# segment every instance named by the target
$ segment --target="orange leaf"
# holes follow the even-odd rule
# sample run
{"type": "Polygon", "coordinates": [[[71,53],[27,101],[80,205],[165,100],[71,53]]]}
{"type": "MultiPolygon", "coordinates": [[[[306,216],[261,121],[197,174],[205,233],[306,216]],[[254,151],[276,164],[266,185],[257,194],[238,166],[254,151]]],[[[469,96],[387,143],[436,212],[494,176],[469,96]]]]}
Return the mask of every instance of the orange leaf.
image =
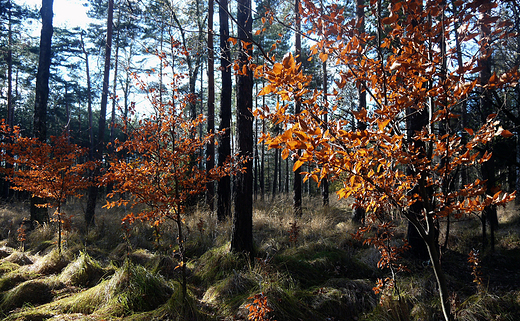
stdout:
{"type": "Polygon", "coordinates": [[[322,62],[326,62],[328,58],[328,54],[324,53],[320,53],[319,56],[319,57],[322,62]]]}
{"type": "Polygon", "coordinates": [[[469,128],[464,128],[465,131],[468,132],[469,135],[473,136],[474,134],[473,129],[469,128]]]}
{"type": "Polygon", "coordinates": [[[304,162],[298,159],[298,161],[297,159],[293,167],[293,171],[295,171],[299,168],[304,164],[304,162]]]}
{"type": "Polygon", "coordinates": [[[233,45],[236,45],[237,41],[237,39],[232,37],[230,37],[229,36],[228,41],[233,43],[233,45]]]}
{"type": "Polygon", "coordinates": [[[511,137],[515,135],[508,130],[502,130],[500,134],[502,136],[506,138],[510,138],[511,137]]]}

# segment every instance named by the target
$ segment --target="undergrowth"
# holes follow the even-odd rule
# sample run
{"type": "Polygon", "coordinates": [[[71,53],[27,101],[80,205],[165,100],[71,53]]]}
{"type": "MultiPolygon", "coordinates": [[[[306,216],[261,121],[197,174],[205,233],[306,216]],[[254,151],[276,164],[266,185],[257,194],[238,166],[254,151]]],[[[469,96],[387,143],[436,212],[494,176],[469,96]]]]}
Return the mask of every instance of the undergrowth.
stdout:
{"type": "MultiPolygon", "coordinates": [[[[255,204],[253,223],[256,253],[253,259],[229,251],[231,221],[220,222],[202,207],[193,206],[186,216],[186,243],[188,292],[183,300],[178,266],[181,259],[174,253],[177,235],[174,226],[166,224],[157,229],[138,222],[129,232],[122,229],[120,219],[129,213],[124,208],[108,210],[99,208],[95,226],[87,230],[82,221],[83,204],[69,201],[66,211],[74,216],[61,256],[56,249],[56,234],[52,225],[44,225],[27,232],[24,247],[15,239],[7,237],[11,232],[2,230],[0,245],[0,318],[11,320],[242,320],[261,316],[265,320],[416,320],[433,321],[441,319],[436,284],[429,262],[419,261],[407,254],[402,261],[410,270],[398,275],[394,288],[389,288],[377,295],[373,291],[377,278],[391,277],[391,271],[377,269],[377,263],[381,257],[377,250],[352,237],[358,226],[350,221],[350,204],[333,200],[328,208],[321,207],[318,199],[305,199],[304,216],[297,218],[293,217],[290,199],[280,197],[255,204]]],[[[471,250],[479,247],[480,233],[478,222],[471,219],[452,222],[448,247],[444,252],[443,261],[451,291],[452,305],[456,320],[470,321],[491,320],[520,320],[520,282],[515,276],[519,275],[520,243],[520,222],[516,208],[511,207],[500,212],[500,221],[495,252],[480,251],[477,261],[467,262],[471,250]],[[480,283],[474,282],[476,275],[480,283]]],[[[0,226],[16,230],[28,209],[14,203],[13,207],[0,210],[0,226]]],[[[407,224],[397,221],[398,233],[405,236],[407,224]]]]}

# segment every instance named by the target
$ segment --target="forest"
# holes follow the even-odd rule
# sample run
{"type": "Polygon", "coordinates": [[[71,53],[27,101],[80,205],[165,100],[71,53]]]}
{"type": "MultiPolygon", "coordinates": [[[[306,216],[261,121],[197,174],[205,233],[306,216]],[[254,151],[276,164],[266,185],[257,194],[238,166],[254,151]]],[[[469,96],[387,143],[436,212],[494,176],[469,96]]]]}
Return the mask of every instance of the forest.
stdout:
{"type": "Polygon", "coordinates": [[[0,317],[4,320],[320,320],[453,321],[520,320],[520,215],[516,192],[520,187],[520,5],[517,1],[371,0],[340,1],[286,0],[81,0],[89,20],[72,28],[55,23],[61,12],[51,0],[42,0],[35,8],[20,0],[0,0],[0,317]]]}

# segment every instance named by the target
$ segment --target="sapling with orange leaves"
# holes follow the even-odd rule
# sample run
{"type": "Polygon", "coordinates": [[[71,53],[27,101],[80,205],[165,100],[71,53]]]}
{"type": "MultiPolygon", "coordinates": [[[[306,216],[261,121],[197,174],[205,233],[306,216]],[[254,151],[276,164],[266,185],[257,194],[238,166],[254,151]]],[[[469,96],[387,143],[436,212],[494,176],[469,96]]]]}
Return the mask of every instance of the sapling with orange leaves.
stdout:
{"type": "Polygon", "coordinates": [[[183,106],[177,107],[170,103],[163,104],[152,98],[154,113],[145,119],[138,121],[135,129],[123,128],[128,138],[125,142],[116,141],[116,150],[130,156],[120,158],[112,162],[108,171],[103,177],[103,182],[114,182],[114,188],[108,195],[109,200],[104,207],[110,208],[116,206],[129,205],[133,207],[138,204],[146,205],[138,211],[128,214],[123,220],[123,224],[132,223],[137,220],[146,221],[156,228],[168,220],[173,221],[177,228],[177,238],[179,263],[177,267],[181,268],[183,297],[186,298],[186,264],[184,224],[184,216],[189,199],[206,191],[208,183],[226,175],[231,175],[241,169],[238,162],[229,161],[224,166],[216,167],[207,171],[202,167],[204,147],[212,141],[214,134],[198,135],[198,130],[203,120],[202,116],[192,119],[187,119],[182,112],[183,106]]]}
{"type": "MultiPolygon", "coordinates": [[[[452,319],[446,278],[443,273],[435,228],[440,221],[451,216],[459,218],[464,215],[483,211],[486,206],[505,204],[514,198],[514,194],[504,193],[497,189],[494,195],[486,195],[486,181],[478,178],[466,185],[453,184],[459,170],[483,164],[492,156],[488,153],[479,153],[479,149],[498,135],[510,138],[511,132],[500,127],[495,114],[491,114],[479,129],[454,130],[460,104],[478,89],[478,50],[472,53],[464,65],[449,69],[447,65],[456,60],[456,52],[445,48],[456,21],[464,21],[465,32],[459,39],[461,43],[473,42],[479,26],[472,24],[481,9],[481,2],[457,2],[460,14],[448,16],[445,1],[429,1],[391,2],[388,7],[388,16],[383,16],[380,1],[372,0],[365,8],[376,17],[377,37],[360,31],[356,26],[356,20],[347,18],[342,7],[336,4],[321,5],[309,0],[304,0],[300,11],[304,20],[311,26],[306,36],[316,40],[310,51],[317,58],[336,66],[336,86],[326,101],[320,91],[309,89],[311,77],[304,74],[292,54],[287,54],[281,62],[255,68],[255,75],[265,78],[269,83],[261,90],[260,95],[278,95],[282,102],[274,108],[263,107],[254,114],[283,125],[284,130],[278,135],[264,134],[262,139],[272,148],[281,148],[283,158],[295,158],[294,170],[307,163],[313,165],[313,169],[305,173],[305,179],[312,179],[318,182],[326,177],[342,181],[342,187],[336,192],[339,198],[354,198],[357,206],[367,210],[366,225],[357,232],[358,238],[376,230],[376,234],[366,240],[380,250],[383,259],[377,265],[397,271],[402,268],[396,262],[407,242],[399,244],[393,235],[394,215],[408,221],[417,231],[425,245],[438,284],[442,313],[446,320],[452,319]],[[361,86],[370,97],[369,107],[349,112],[355,123],[364,124],[363,128],[351,128],[352,120],[343,116],[341,96],[349,83],[361,86]],[[409,122],[418,114],[427,115],[425,124],[416,129],[409,122]],[[302,101],[302,111],[298,116],[286,112],[295,101],[302,101]]],[[[516,85],[519,75],[518,70],[514,68],[502,74],[491,77],[486,89],[498,90],[516,85]]],[[[494,39],[507,39],[507,22],[489,18],[484,23],[488,24],[494,39]]]]}
{"type": "Polygon", "coordinates": [[[75,144],[70,143],[70,138],[65,134],[58,137],[52,136],[50,143],[42,142],[36,138],[22,136],[16,127],[13,131],[2,125],[2,133],[10,137],[10,141],[1,145],[6,152],[3,156],[5,160],[14,166],[4,170],[13,184],[12,189],[31,193],[35,197],[43,198],[47,202],[38,206],[45,207],[55,207],[52,220],[58,224],[58,248],[60,255],[62,248],[62,226],[64,222],[62,207],[68,197],[82,197],[81,192],[89,186],[89,181],[83,176],[87,169],[91,166],[90,162],[80,163],[81,158],[86,154],[86,149],[82,148],[75,144]]]}

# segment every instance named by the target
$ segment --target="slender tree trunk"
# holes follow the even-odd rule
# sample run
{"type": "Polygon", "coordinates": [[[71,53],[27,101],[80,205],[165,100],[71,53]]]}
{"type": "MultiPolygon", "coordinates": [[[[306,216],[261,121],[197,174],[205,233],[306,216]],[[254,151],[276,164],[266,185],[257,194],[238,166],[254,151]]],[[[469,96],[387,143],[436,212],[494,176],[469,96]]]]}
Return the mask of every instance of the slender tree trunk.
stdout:
{"type": "Polygon", "coordinates": [[[272,194],[271,196],[273,200],[275,199],[277,191],[278,186],[278,182],[279,174],[278,176],[279,168],[278,164],[279,162],[278,151],[276,148],[274,151],[273,149],[274,157],[274,173],[272,187],[272,194]]]}
{"type": "MultiPolygon", "coordinates": [[[[113,0],[109,0],[108,6],[107,29],[107,35],[105,51],[105,61],[103,79],[103,83],[100,113],[98,124],[98,135],[95,147],[94,156],[97,161],[101,162],[103,157],[104,141],[106,122],[106,115],[108,96],[109,78],[113,28],[113,0]]],[[[87,206],[85,214],[85,220],[88,227],[94,225],[95,209],[99,191],[98,185],[90,185],[88,192],[87,206]]],[[[93,175],[93,179],[96,180],[100,173],[100,168],[101,164],[98,164],[95,169],[93,175]]]]}
{"type": "Polygon", "coordinates": [[[83,32],[80,35],[81,46],[85,61],[85,68],[87,84],[87,102],[89,129],[89,140],[90,144],[89,151],[89,159],[91,162],[94,158],[94,146],[93,123],[92,101],[91,86],[91,82],[89,64],[89,56],[86,50],[84,41],[83,36],[83,32]]]}
{"type": "MultiPolygon", "coordinates": [[[[491,55],[488,41],[491,31],[485,21],[490,17],[491,8],[480,12],[479,22],[480,28],[480,55],[479,64],[481,68],[480,75],[480,83],[482,89],[488,84],[491,76],[491,55]]],[[[486,247],[488,242],[486,232],[486,223],[489,222],[490,234],[490,245],[492,250],[494,250],[494,231],[498,223],[496,206],[491,205],[485,208],[482,214],[482,233],[483,247],[486,247]]],[[[493,154],[491,158],[481,166],[483,179],[486,180],[486,195],[493,196],[496,182],[495,169],[495,162],[493,154]]],[[[489,89],[484,89],[481,93],[480,103],[481,107],[482,123],[486,121],[488,115],[493,112],[492,94],[489,89]]],[[[491,142],[486,145],[487,152],[492,153],[493,149],[491,142]]],[[[489,8],[490,1],[488,0],[481,4],[489,8]]]]}
{"type": "MultiPolygon", "coordinates": [[[[323,118],[324,123],[328,122],[328,80],[327,65],[327,61],[324,61],[322,65],[323,75],[323,88],[324,106],[325,112],[323,118]]],[[[323,178],[321,182],[322,204],[325,207],[329,206],[329,186],[328,175],[323,178]]]]}
{"type": "Polygon", "coordinates": [[[12,89],[12,72],[13,74],[12,67],[13,67],[12,60],[12,48],[13,44],[12,35],[12,5],[10,0],[9,0],[7,4],[8,14],[8,48],[7,52],[8,76],[7,83],[8,81],[7,104],[7,118],[6,116],[8,126],[12,129],[14,125],[14,109],[12,89]]]}
{"type": "MultiPolygon", "coordinates": [[[[12,59],[12,47],[13,43],[12,38],[12,4],[10,0],[7,2],[8,18],[8,37],[7,60],[7,65],[8,69],[7,74],[7,113],[6,118],[8,127],[11,131],[14,126],[14,109],[12,89],[12,72],[13,74],[12,66],[13,68],[12,59]]],[[[5,179],[3,181],[3,194],[6,200],[8,200],[10,195],[10,187],[9,180],[5,179]]],[[[5,168],[12,168],[12,164],[7,163],[5,168]]]]}
{"type": "MultiPolygon", "coordinates": [[[[423,106],[415,106],[416,108],[409,107],[406,111],[407,116],[406,127],[406,135],[408,148],[414,148],[421,158],[427,157],[426,146],[424,142],[415,139],[416,133],[422,131],[425,127],[429,125],[429,112],[426,106],[426,103],[417,101],[416,104],[423,104],[423,106]]],[[[415,227],[410,222],[407,232],[407,239],[413,254],[418,258],[425,261],[429,257],[427,245],[422,237],[415,227]]],[[[423,211],[428,205],[429,199],[423,199],[422,201],[418,201],[411,205],[408,210],[408,215],[417,217],[419,219],[422,215],[423,211]]],[[[418,184],[408,192],[411,195],[415,194],[422,195],[427,195],[427,191],[423,190],[418,184]]],[[[421,0],[417,0],[418,4],[416,13],[412,13],[419,17],[423,7],[421,0]]],[[[416,176],[422,174],[410,166],[407,170],[408,174],[416,176]]],[[[381,22],[379,22],[378,39],[380,44],[382,29],[381,22]]],[[[415,20],[413,24],[414,29],[420,25],[423,21],[415,20]]],[[[379,54],[382,58],[381,46],[379,46],[379,54]]],[[[377,11],[381,12],[380,7],[377,11]]]]}
{"type": "MultiPolygon", "coordinates": [[[[222,84],[220,104],[220,121],[219,130],[224,132],[220,138],[218,146],[218,166],[222,166],[231,154],[231,107],[232,91],[231,68],[232,63],[230,55],[229,39],[228,4],[228,0],[221,0],[219,9],[220,31],[221,70],[222,76],[222,84]]],[[[220,222],[231,216],[231,180],[229,176],[225,176],[218,181],[217,196],[217,217],[220,222]]]]}
{"type": "MultiPolygon", "coordinates": [[[[237,144],[239,156],[247,157],[249,158],[245,164],[246,169],[244,173],[240,173],[235,176],[234,200],[235,210],[233,218],[233,223],[231,243],[231,250],[235,252],[242,252],[252,255],[253,251],[252,222],[252,192],[253,178],[252,169],[253,143],[252,86],[252,72],[248,67],[245,75],[237,75],[237,144]]],[[[252,27],[251,0],[238,0],[237,4],[238,10],[237,16],[238,28],[238,38],[248,42],[252,37],[252,27]]],[[[248,66],[252,51],[252,46],[248,45],[245,49],[242,45],[239,55],[239,70],[243,70],[243,66],[248,66]]]]}
{"type": "MultiPolygon", "coordinates": [[[[265,147],[263,143],[261,146],[260,167],[260,180],[259,178],[260,192],[261,200],[263,201],[264,200],[265,192],[265,177],[264,173],[265,165],[265,147]]],[[[265,133],[266,128],[265,119],[262,119],[261,122],[262,133],[265,133]]],[[[262,98],[262,107],[265,107],[265,95],[263,95],[262,98]]],[[[264,87],[264,81],[262,78],[262,87],[264,87]]]]}
{"type": "Polygon", "coordinates": [[[110,153],[114,152],[115,128],[116,107],[117,101],[116,96],[117,88],[118,69],[119,61],[119,48],[120,50],[119,42],[121,30],[120,29],[120,21],[121,13],[118,9],[117,30],[115,44],[114,70],[113,81],[113,90],[112,94],[113,96],[111,109],[110,130],[110,139],[109,137],[110,145],[110,153]]]}
{"type": "MultiPolygon", "coordinates": [[[[365,0],[356,0],[356,11],[357,25],[358,33],[362,36],[365,32],[365,11],[364,4],[365,0]]],[[[366,108],[366,100],[365,81],[361,81],[357,87],[358,97],[359,102],[358,107],[358,112],[366,108]]],[[[364,223],[365,215],[365,209],[361,207],[357,206],[353,210],[352,220],[358,224],[364,223]]],[[[355,125],[359,130],[363,130],[366,128],[366,124],[363,122],[359,122],[355,125]]],[[[365,45],[363,43],[359,45],[361,45],[363,50],[365,45]]],[[[378,35],[380,31],[378,28],[378,35]]],[[[360,55],[360,60],[362,58],[360,55]]]]}
{"type": "MultiPolygon", "coordinates": [[[[40,11],[42,19],[42,25],[40,43],[40,49],[38,69],[36,79],[36,89],[34,115],[34,119],[33,136],[39,139],[40,141],[45,142],[47,138],[47,125],[46,121],[47,115],[47,108],[49,92],[49,85],[51,58],[51,42],[53,31],[52,18],[53,20],[53,0],[42,0],[42,6],[40,11]]],[[[46,207],[38,207],[35,205],[45,203],[43,199],[31,197],[31,221],[37,221],[41,223],[47,222],[49,218],[46,207]]]]}
{"type": "MultiPolygon", "coordinates": [[[[302,217],[302,188],[301,167],[294,171],[293,194],[293,207],[294,213],[296,217],[302,217]]],[[[296,62],[298,65],[301,61],[300,53],[301,55],[301,28],[300,5],[300,0],[295,0],[294,8],[295,12],[295,46],[296,62]]],[[[298,116],[301,112],[301,102],[298,98],[295,103],[295,115],[298,116]]],[[[298,151],[298,158],[301,154],[301,151],[298,151]]]]}
{"type": "MultiPolygon", "coordinates": [[[[208,66],[207,70],[208,80],[208,99],[207,104],[208,108],[207,117],[207,130],[208,134],[213,134],[215,126],[214,121],[214,107],[215,95],[214,72],[214,63],[213,26],[214,4],[214,0],[208,0],[208,37],[207,41],[208,49],[208,66]]],[[[213,137],[207,147],[206,154],[207,163],[206,164],[206,170],[207,172],[214,167],[215,149],[213,137]]],[[[207,184],[206,203],[212,213],[214,210],[214,181],[207,184]]]]}

